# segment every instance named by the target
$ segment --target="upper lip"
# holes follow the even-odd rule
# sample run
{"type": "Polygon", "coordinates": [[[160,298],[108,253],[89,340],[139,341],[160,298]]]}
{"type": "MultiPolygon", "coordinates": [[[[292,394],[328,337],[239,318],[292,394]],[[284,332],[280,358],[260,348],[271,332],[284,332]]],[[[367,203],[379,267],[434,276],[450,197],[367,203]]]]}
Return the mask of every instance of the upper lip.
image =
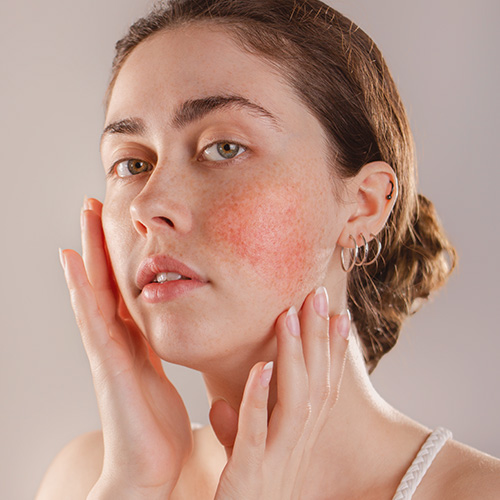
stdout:
{"type": "Polygon", "coordinates": [[[177,273],[185,277],[202,282],[206,282],[206,280],[202,279],[195,271],[183,263],[168,255],[157,255],[155,256],[147,257],[141,264],[137,272],[136,279],[136,285],[141,290],[148,284],[152,282],[158,273],[167,272],[172,272],[177,273]]]}

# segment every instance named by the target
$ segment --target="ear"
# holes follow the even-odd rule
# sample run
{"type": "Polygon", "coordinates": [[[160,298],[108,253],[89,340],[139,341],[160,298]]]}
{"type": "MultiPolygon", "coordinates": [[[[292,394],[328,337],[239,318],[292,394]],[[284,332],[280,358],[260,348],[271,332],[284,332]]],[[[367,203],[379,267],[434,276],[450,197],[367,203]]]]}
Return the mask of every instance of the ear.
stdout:
{"type": "Polygon", "coordinates": [[[358,245],[363,245],[362,233],[368,243],[372,238],[371,234],[377,235],[383,228],[393,208],[398,195],[398,183],[397,178],[391,166],[384,162],[373,162],[364,166],[355,177],[348,180],[347,185],[349,213],[348,219],[340,235],[337,244],[343,247],[354,248],[354,244],[350,236],[354,237],[358,245]]]}

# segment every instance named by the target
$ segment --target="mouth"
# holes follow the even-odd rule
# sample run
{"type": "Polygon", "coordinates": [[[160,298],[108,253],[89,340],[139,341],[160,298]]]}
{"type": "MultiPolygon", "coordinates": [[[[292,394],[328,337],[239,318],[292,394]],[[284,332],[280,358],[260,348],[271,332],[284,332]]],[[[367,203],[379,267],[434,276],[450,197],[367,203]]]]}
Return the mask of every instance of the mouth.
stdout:
{"type": "Polygon", "coordinates": [[[138,289],[142,291],[147,285],[154,284],[167,284],[172,282],[185,281],[192,281],[201,284],[207,283],[207,280],[203,279],[199,274],[190,267],[176,259],[167,255],[156,255],[145,259],[141,264],[136,275],[136,285],[138,289]]]}

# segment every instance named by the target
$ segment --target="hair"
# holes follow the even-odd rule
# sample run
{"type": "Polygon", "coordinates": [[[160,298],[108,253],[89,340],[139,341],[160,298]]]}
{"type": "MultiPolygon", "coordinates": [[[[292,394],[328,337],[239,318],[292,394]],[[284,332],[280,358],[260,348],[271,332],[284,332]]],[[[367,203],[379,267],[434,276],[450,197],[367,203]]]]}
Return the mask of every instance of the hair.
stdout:
{"type": "Polygon", "coordinates": [[[456,264],[456,253],[444,233],[432,203],[416,191],[416,164],[413,140],[405,110],[394,82],[380,51],[368,35],[351,21],[332,8],[317,0],[172,0],[156,5],[150,14],[134,23],[126,35],[117,43],[110,82],[106,96],[107,105],[120,70],[130,54],[137,45],[157,33],[170,29],[203,23],[222,26],[244,50],[262,57],[276,68],[322,125],[330,145],[333,173],[337,179],[354,177],[364,165],[374,161],[384,161],[392,167],[398,179],[399,195],[387,223],[377,236],[383,245],[379,260],[367,266],[354,266],[348,277],[348,304],[361,341],[367,369],[371,373],[382,356],[396,344],[404,319],[416,310],[415,305],[444,283],[456,264]]]}

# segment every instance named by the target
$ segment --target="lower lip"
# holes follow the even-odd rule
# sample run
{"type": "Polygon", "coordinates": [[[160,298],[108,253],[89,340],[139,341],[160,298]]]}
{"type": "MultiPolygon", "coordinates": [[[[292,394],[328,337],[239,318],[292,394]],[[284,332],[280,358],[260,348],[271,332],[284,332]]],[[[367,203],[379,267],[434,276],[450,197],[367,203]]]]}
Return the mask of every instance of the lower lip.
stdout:
{"type": "Polygon", "coordinates": [[[151,283],[145,286],[142,291],[141,294],[145,302],[153,304],[170,301],[185,295],[196,289],[205,285],[206,283],[196,280],[177,280],[161,283],[151,283]]]}

